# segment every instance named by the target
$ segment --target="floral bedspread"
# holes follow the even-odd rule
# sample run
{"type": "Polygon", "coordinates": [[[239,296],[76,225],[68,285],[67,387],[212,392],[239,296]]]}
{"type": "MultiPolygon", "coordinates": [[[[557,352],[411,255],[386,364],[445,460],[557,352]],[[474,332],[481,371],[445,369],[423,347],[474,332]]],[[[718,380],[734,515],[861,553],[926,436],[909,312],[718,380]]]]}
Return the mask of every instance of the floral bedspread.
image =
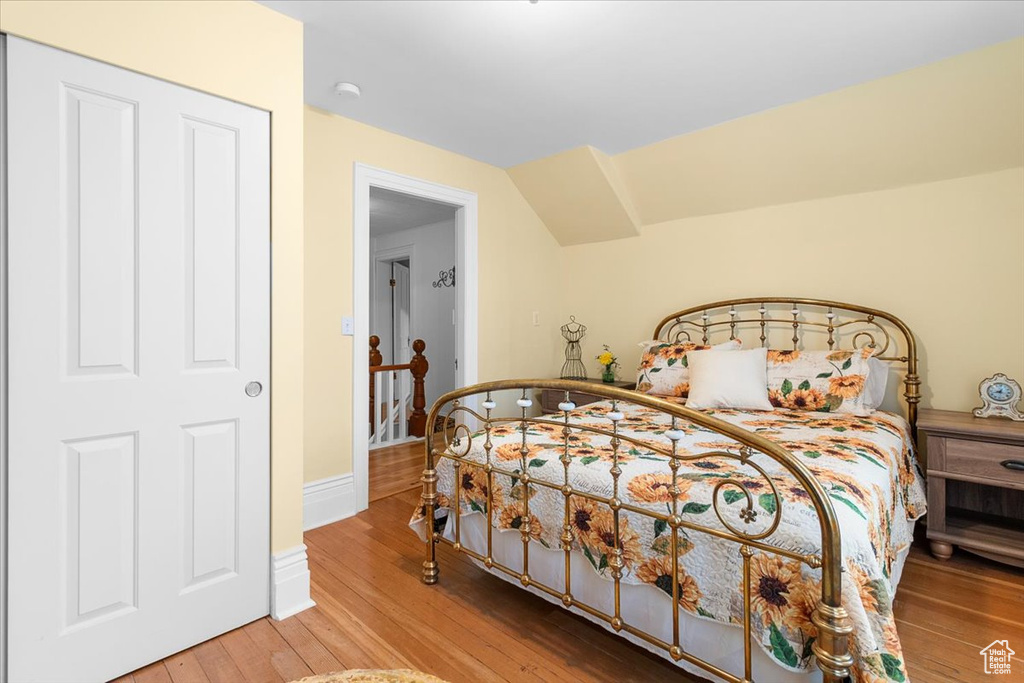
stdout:
{"type": "MultiPolygon", "coordinates": [[[[912,542],[909,522],[925,513],[925,492],[904,418],[878,411],[867,417],[783,410],[760,412],[717,410],[708,413],[768,438],[799,456],[830,496],[841,527],[844,562],[843,601],[854,623],[855,681],[905,681],[906,671],[892,611],[893,588],[889,576],[896,556],[912,542]]],[[[820,594],[820,571],[777,555],[756,551],[751,562],[752,627],[754,640],[784,668],[799,671],[810,667],[816,630],[809,618],[820,594]]],[[[679,586],[680,606],[698,617],[742,625],[742,561],[737,543],[681,528],[679,586]]],[[[683,463],[679,470],[679,512],[687,520],[708,527],[722,529],[711,504],[712,488],[726,476],[743,481],[754,496],[758,516],[746,529],[765,529],[776,509],[767,482],[751,468],[734,459],[711,457],[683,463]]],[[[622,510],[619,539],[624,565],[622,582],[652,585],[672,596],[670,531],[665,523],[622,510]]],[[[783,500],[781,524],[766,542],[801,553],[820,553],[820,526],[808,495],[791,475],[763,454],[753,458],[773,480],[783,500]]],[[[619,496],[630,503],[658,511],[671,511],[671,474],[665,457],[625,442],[620,447],[619,496]]],[[[574,545],[600,575],[612,580],[608,559],[616,544],[609,507],[575,496],[569,498],[574,545]]],[[[569,437],[571,448],[570,483],[574,488],[609,497],[612,493],[610,437],[574,430],[569,437]]],[[[456,483],[452,461],[439,459],[440,508],[449,509],[457,487],[462,514],[487,513],[487,479],[482,469],[464,466],[456,483]]],[[[563,478],[561,426],[532,424],[528,427],[526,465],[532,476],[560,484],[563,478]]],[[[530,535],[542,546],[558,549],[565,501],[560,491],[530,486],[530,535]]],[[[517,478],[494,474],[491,522],[495,529],[518,534],[523,521],[523,486],[517,478]]],[[[620,403],[619,433],[666,448],[670,417],[651,408],[620,403]]],[[[522,438],[518,422],[492,427],[492,461],[501,468],[520,471],[522,438]]],[[[676,428],[684,432],[676,451],[681,454],[739,450],[736,441],[689,423],[676,428]]],[[[608,401],[583,406],[570,414],[570,425],[610,428],[608,401]]],[[[746,528],[740,515],[747,499],[736,487],[720,489],[720,512],[736,528],[746,528]]],[[[468,459],[484,462],[483,435],[475,435],[468,459]]],[[[423,536],[424,512],[421,505],[409,524],[423,536]]],[[[443,528],[444,519],[436,519],[434,528],[443,528]]]]}

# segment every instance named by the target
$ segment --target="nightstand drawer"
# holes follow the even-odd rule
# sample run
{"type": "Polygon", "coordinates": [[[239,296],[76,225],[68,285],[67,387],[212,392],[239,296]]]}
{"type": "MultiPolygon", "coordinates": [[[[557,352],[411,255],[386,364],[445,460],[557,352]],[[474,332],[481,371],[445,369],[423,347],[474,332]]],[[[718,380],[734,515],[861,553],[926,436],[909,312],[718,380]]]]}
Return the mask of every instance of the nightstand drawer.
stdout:
{"type": "Polygon", "coordinates": [[[945,468],[947,472],[987,478],[1002,481],[1012,481],[1024,484],[1024,446],[947,438],[945,442],[945,468]],[[1008,467],[1002,464],[1008,460],[1020,464],[1020,469],[1008,467]]]}

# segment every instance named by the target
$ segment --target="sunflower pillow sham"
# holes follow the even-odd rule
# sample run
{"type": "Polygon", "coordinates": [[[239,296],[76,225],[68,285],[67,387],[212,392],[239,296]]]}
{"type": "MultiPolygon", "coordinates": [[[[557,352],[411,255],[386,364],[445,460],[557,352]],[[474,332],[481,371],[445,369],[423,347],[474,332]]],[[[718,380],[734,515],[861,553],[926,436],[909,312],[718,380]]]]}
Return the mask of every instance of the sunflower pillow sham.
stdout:
{"type": "Polygon", "coordinates": [[[767,358],[768,399],[774,407],[791,410],[840,413],[862,416],[870,415],[880,404],[884,394],[887,369],[884,364],[872,358],[880,351],[873,346],[858,350],[820,351],[785,350],[768,350],[767,358]]]}
{"type": "Polygon", "coordinates": [[[686,354],[691,351],[716,350],[726,351],[741,349],[741,340],[734,339],[715,345],[698,344],[691,342],[675,342],[651,341],[640,344],[644,347],[637,375],[637,391],[648,395],[684,398],[688,396],[690,381],[690,373],[686,354]]]}

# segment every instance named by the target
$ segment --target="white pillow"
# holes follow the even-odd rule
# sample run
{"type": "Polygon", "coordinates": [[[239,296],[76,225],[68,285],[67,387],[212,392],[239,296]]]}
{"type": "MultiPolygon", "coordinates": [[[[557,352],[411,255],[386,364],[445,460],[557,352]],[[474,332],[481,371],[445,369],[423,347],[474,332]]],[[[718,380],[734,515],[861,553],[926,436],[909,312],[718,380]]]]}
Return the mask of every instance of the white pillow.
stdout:
{"type": "Polygon", "coordinates": [[[690,388],[686,406],[695,409],[726,408],[745,410],[774,410],[767,393],[767,348],[758,348],[750,350],[738,350],[727,353],[712,351],[695,351],[688,354],[690,374],[690,388]]]}
{"type": "Polygon", "coordinates": [[[871,411],[877,410],[885,400],[887,384],[889,376],[889,364],[871,356],[867,361],[869,371],[865,383],[865,397],[864,404],[867,409],[871,411]]]}

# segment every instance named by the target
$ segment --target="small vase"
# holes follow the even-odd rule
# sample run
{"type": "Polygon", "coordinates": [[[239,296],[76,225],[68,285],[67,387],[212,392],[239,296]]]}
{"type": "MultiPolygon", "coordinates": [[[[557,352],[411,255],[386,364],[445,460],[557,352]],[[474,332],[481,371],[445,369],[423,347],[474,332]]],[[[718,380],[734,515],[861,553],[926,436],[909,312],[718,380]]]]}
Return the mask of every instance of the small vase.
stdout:
{"type": "Polygon", "coordinates": [[[615,374],[611,366],[605,366],[602,376],[602,381],[605,383],[615,383],[615,374]]]}

